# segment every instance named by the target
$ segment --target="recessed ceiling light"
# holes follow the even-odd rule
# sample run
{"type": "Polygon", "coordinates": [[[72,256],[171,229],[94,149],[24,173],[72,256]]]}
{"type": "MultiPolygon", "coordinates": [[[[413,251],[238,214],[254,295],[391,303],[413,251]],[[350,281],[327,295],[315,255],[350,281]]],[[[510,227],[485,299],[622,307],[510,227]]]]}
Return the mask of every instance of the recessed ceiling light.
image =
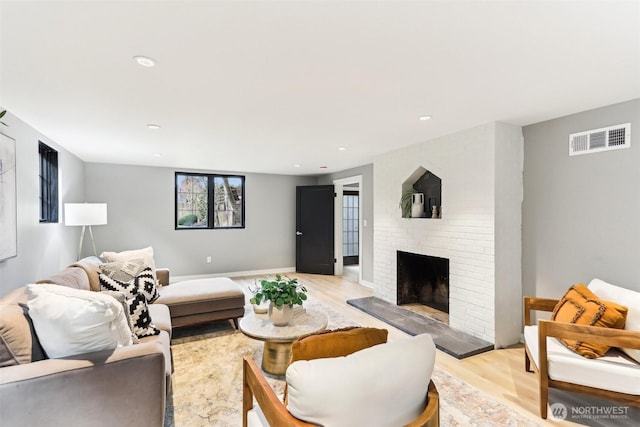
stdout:
{"type": "Polygon", "coordinates": [[[344,151],[347,149],[344,147],[339,147],[338,150],[340,151],[344,151]]]}
{"type": "Polygon", "coordinates": [[[297,168],[301,167],[301,165],[299,164],[295,164],[294,167],[297,168]]]}
{"type": "Polygon", "coordinates": [[[133,59],[140,65],[146,67],[153,67],[156,65],[156,61],[152,58],[144,56],[134,56],[133,59]]]}
{"type": "Polygon", "coordinates": [[[419,120],[423,121],[427,121],[431,119],[433,117],[430,115],[423,115],[419,117],[419,120]]]}
{"type": "Polygon", "coordinates": [[[162,155],[162,153],[154,153],[153,156],[156,157],[161,157],[162,155]]]}
{"type": "Polygon", "coordinates": [[[324,166],[320,166],[320,169],[326,169],[329,167],[322,165],[324,166]]]}
{"type": "Polygon", "coordinates": [[[161,128],[161,126],[157,124],[147,124],[148,129],[153,130],[157,130],[161,128]]]}

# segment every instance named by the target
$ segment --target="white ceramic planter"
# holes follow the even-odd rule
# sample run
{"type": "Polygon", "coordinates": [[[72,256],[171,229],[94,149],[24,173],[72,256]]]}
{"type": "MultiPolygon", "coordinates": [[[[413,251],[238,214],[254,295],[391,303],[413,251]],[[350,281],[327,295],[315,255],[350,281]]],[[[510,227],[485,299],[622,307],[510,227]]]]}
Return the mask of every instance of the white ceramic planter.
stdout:
{"type": "Polygon", "coordinates": [[[286,326],[292,318],[293,314],[292,305],[289,304],[278,307],[273,304],[269,304],[269,316],[271,320],[275,326],[286,326]]]}
{"type": "Polygon", "coordinates": [[[424,193],[414,193],[412,196],[412,203],[411,218],[417,218],[424,217],[424,193]]]}
{"type": "Polygon", "coordinates": [[[253,304],[253,311],[258,314],[264,314],[268,312],[270,304],[270,301],[265,301],[263,300],[259,305],[253,304]]]}

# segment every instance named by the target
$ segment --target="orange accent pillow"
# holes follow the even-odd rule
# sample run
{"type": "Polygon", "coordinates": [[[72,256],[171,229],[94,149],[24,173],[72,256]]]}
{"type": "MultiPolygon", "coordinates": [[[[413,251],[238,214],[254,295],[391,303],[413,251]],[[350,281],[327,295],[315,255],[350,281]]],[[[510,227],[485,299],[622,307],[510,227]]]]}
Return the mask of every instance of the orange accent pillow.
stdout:
{"type": "MultiPolygon", "coordinates": [[[[569,289],[555,307],[551,319],[559,322],[618,329],[624,329],[628,308],[612,302],[601,300],[583,284],[579,284],[570,287],[569,289]]],[[[562,339],[561,342],[570,349],[583,356],[590,359],[604,356],[610,347],[604,344],[594,344],[573,340],[562,339]]]]}

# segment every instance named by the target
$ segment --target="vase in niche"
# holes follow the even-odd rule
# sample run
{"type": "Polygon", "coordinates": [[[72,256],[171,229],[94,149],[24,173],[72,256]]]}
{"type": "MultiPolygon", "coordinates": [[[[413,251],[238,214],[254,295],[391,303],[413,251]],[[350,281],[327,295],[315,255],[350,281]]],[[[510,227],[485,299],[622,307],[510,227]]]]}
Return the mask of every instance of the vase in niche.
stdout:
{"type": "Polygon", "coordinates": [[[414,218],[424,217],[424,193],[413,193],[412,196],[412,202],[411,217],[414,218]]]}
{"type": "Polygon", "coordinates": [[[432,208],[431,218],[439,218],[438,213],[438,209],[436,205],[433,205],[432,208]]]}

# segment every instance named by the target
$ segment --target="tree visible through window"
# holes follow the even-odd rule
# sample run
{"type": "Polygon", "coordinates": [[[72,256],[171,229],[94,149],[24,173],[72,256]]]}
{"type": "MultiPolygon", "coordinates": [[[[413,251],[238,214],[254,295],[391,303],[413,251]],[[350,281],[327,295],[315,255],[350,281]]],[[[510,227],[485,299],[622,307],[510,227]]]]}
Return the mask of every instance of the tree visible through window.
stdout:
{"type": "Polygon", "coordinates": [[[177,172],[175,184],[176,192],[176,229],[244,228],[244,176],[228,175],[183,173],[177,172]]]}
{"type": "Polygon", "coordinates": [[[188,227],[195,228],[199,227],[208,228],[208,176],[176,174],[176,182],[177,194],[176,205],[177,227],[188,227]]]}

